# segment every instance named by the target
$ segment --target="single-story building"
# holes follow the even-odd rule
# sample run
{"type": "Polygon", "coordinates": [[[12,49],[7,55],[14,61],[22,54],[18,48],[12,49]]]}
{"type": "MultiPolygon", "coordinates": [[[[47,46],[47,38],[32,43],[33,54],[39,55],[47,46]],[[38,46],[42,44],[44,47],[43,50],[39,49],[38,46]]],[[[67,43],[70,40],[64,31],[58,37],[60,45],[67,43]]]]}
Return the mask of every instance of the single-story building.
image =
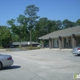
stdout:
{"type": "Polygon", "coordinates": [[[77,27],[73,27],[61,30],[56,31],[48,34],[38,38],[42,41],[42,47],[44,47],[44,40],[48,40],[49,42],[49,47],[52,48],[61,48],[59,49],[66,48],[73,48],[80,45],[80,26],[75,26],[77,27]]]}
{"type": "MultiPolygon", "coordinates": [[[[19,47],[21,45],[23,47],[30,46],[31,44],[31,42],[29,41],[27,42],[13,42],[8,44],[8,47],[19,47]]],[[[37,47],[35,46],[41,45],[37,42],[32,42],[32,46],[37,47]]]]}

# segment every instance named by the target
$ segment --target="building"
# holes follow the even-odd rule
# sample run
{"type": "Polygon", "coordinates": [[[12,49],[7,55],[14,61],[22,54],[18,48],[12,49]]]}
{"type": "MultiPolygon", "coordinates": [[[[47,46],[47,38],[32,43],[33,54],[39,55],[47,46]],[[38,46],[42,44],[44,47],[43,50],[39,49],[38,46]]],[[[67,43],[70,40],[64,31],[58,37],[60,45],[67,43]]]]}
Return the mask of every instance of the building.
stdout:
{"type": "MultiPolygon", "coordinates": [[[[8,44],[8,47],[19,47],[21,44],[22,47],[26,47],[31,45],[30,41],[26,42],[13,42],[8,44]]],[[[37,42],[32,42],[32,46],[37,47],[39,45],[41,45],[37,42]]]]}
{"type": "Polygon", "coordinates": [[[61,30],[56,31],[48,34],[38,38],[42,41],[42,45],[44,48],[44,40],[48,40],[49,42],[49,47],[52,48],[61,48],[59,49],[66,48],[73,48],[80,45],[80,26],[76,26],[76,27],[69,28],[61,30]]]}

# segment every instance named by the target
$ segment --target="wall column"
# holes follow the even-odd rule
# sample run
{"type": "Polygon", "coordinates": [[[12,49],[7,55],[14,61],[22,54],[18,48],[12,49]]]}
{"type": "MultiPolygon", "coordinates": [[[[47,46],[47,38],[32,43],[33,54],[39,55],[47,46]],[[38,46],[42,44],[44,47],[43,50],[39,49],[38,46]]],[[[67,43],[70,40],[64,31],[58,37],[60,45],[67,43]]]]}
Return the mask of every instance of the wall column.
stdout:
{"type": "Polygon", "coordinates": [[[49,48],[52,48],[52,40],[53,39],[49,38],[49,48]]]}
{"type": "Polygon", "coordinates": [[[62,37],[59,36],[59,48],[62,49],[62,37]]]}
{"type": "Polygon", "coordinates": [[[62,48],[64,48],[64,38],[62,36],[62,48]]]}
{"type": "Polygon", "coordinates": [[[42,38],[41,42],[42,44],[42,48],[44,48],[44,40],[42,38]]]}
{"type": "Polygon", "coordinates": [[[76,47],[76,35],[72,34],[72,38],[71,36],[72,40],[72,48],[76,47]]]}
{"type": "Polygon", "coordinates": [[[55,39],[52,39],[52,48],[54,47],[53,44],[54,44],[53,40],[55,39]]]}

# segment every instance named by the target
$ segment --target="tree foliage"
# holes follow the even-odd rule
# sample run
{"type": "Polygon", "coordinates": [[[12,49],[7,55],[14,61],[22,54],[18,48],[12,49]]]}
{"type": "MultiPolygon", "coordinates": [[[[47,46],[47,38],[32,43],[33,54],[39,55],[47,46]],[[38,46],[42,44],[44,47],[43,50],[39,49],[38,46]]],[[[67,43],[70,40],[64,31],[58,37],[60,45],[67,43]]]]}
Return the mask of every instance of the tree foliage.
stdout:
{"type": "Polygon", "coordinates": [[[0,46],[6,47],[7,45],[11,40],[11,34],[9,30],[6,26],[0,26],[0,46]]]}
{"type": "Polygon", "coordinates": [[[34,5],[30,5],[28,6],[27,6],[24,12],[24,13],[27,17],[28,19],[28,23],[29,29],[28,30],[32,29],[33,28],[34,28],[36,20],[37,18],[38,20],[39,16],[37,16],[37,12],[39,11],[39,8],[34,5]]]}
{"type": "Polygon", "coordinates": [[[75,23],[70,21],[67,19],[66,19],[61,23],[63,24],[63,28],[65,28],[74,27],[75,25],[75,23]]]}
{"type": "MultiPolygon", "coordinates": [[[[34,5],[30,5],[28,6],[27,6],[25,11],[24,12],[25,16],[26,15],[28,19],[28,29],[30,33],[30,43],[32,43],[32,32],[33,30],[31,29],[34,29],[36,21],[36,19],[40,18],[37,16],[37,12],[39,11],[39,8],[34,5]]],[[[32,44],[31,45],[32,47],[32,44]]]]}
{"type": "Polygon", "coordinates": [[[76,22],[76,26],[80,26],[80,20],[79,18],[76,22]]]}
{"type": "Polygon", "coordinates": [[[63,20],[64,21],[58,20],[50,20],[46,17],[39,18],[41,17],[37,16],[37,12],[39,11],[39,8],[34,5],[30,5],[28,6],[27,6],[24,12],[24,15],[20,14],[16,19],[11,19],[7,21],[7,24],[9,25],[5,26],[0,26],[0,46],[6,47],[6,46],[8,43],[18,41],[18,42],[21,41],[38,41],[38,38],[41,36],[45,35],[54,31],[55,31],[71,27],[78,26],[80,25],[80,19],[79,19],[75,22],[73,22],[67,19],[63,20]]]}
{"type": "Polygon", "coordinates": [[[27,18],[23,15],[19,15],[19,17],[17,17],[17,22],[20,24],[18,25],[19,31],[21,33],[16,34],[19,35],[22,39],[22,41],[25,41],[29,39],[28,37],[29,37],[28,24],[28,18],[27,18]]]}

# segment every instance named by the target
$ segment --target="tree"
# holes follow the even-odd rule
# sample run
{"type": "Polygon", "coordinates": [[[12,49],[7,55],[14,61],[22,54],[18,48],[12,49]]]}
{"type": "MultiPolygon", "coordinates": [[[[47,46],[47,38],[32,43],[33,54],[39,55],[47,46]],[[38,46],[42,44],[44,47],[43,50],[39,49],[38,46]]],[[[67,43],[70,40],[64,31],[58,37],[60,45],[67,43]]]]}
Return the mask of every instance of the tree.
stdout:
{"type": "Polygon", "coordinates": [[[11,34],[9,30],[6,26],[0,26],[0,46],[6,47],[7,45],[11,40],[11,34]]]}
{"type": "Polygon", "coordinates": [[[24,15],[20,14],[17,18],[17,22],[21,24],[19,25],[28,24],[24,22],[26,22],[26,17],[24,15]]]}
{"type": "Polygon", "coordinates": [[[48,26],[51,27],[50,29],[50,33],[51,32],[58,30],[58,28],[56,24],[56,21],[54,20],[52,20],[50,25],[48,26]]]}
{"type": "Polygon", "coordinates": [[[63,28],[65,28],[74,27],[75,25],[75,23],[70,21],[67,19],[66,19],[61,23],[63,24],[63,28]]]}
{"type": "Polygon", "coordinates": [[[76,22],[76,26],[79,26],[80,24],[80,20],[79,18],[76,22]]]}
{"type": "Polygon", "coordinates": [[[10,25],[11,26],[9,27],[14,26],[15,20],[16,19],[10,19],[12,20],[8,20],[7,23],[8,24],[10,25]]]}
{"type": "Polygon", "coordinates": [[[30,41],[32,47],[32,36],[31,32],[34,27],[35,27],[36,19],[40,18],[37,16],[37,12],[39,11],[39,8],[34,5],[29,5],[28,7],[27,5],[25,12],[24,10],[24,14],[28,17],[28,27],[29,25],[28,29],[30,33],[30,41]]]}
{"type": "Polygon", "coordinates": [[[35,32],[36,36],[38,36],[39,37],[47,34],[57,30],[56,23],[56,21],[52,20],[48,20],[48,18],[44,17],[45,18],[40,18],[39,21],[38,20],[35,28],[35,32]]]}
{"type": "Polygon", "coordinates": [[[28,39],[29,35],[29,32],[27,28],[27,24],[28,20],[24,15],[19,15],[19,17],[17,17],[17,21],[19,24],[19,29],[21,30],[22,34],[22,39],[25,41],[30,39],[28,39]]]}
{"type": "MultiPolygon", "coordinates": [[[[16,36],[19,36],[17,35],[18,31],[18,30],[15,24],[15,19],[10,19],[12,20],[8,20],[7,23],[9,27],[8,27],[11,33],[12,41],[11,39],[12,42],[20,39],[16,39],[16,36]],[[16,32],[17,32],[17,33],[16,34],[16,32]]],[[[18,38],[19,37],[17,37],[17,38],[18,38]]]]}
{"type": "Polygon", "coordinates": [[[36,29],[38,29],[37,32],[38,30],[40,35],[44,35],[47,34],[48,30],[48,23],[47,25],[48,20],[45,16],[44,18],[40,18],[38,22],[37,21],[36,29]]]}
{"type": "Polygon", "coordinates": [[[56,23],[56,28],[57,30],[62,29],[62,24],[61,20],[57,20],[56,23]]]}
{"type": "Polygon", "coordinates": [[[13,37],[17,39],[13,39],[12,41],[17,41],[15,40],[19,41],[20,39],[20,42],[23,41],[29,40],[28,36],[29,38],[29,33],[27,29],[27,18],[23,15],[19,15],[16,20],[14,19],[8,20],[7,22],[9,26],[10,24],[10,27],[9,27],[11,31],[12,35],[12,39],[13,37]],[[15,23],[16,23],[16,24],[15,25],[15,23]],[[18,40],[18,38],[19,38],[19,39],[18,40]]]}

